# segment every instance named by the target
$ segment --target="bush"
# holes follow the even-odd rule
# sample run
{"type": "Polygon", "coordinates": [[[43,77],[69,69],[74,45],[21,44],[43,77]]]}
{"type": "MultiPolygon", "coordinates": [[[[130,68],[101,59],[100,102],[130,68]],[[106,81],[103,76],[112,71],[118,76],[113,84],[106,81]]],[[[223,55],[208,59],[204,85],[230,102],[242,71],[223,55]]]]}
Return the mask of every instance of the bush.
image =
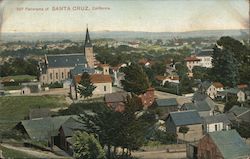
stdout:
{"type": "Polygon", "coordinates": [[[48,87],[51,88],[63,88],[63,83],[55,82],[56,83],[49,84],[48,87]]]}

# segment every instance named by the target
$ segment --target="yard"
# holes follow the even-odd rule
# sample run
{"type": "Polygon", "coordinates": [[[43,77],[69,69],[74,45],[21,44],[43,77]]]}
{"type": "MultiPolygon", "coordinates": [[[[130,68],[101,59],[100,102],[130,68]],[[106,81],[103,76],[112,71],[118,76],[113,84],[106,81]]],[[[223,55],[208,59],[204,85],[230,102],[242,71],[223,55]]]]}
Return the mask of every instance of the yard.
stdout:
{"type": "Polygon", "coordinates": [[[0,145],[0,150],[2,151],[2,155],[5,157],[12,158],[37,158],[34,156],[32,156],[26,153],[20,151],[7,148],[0,145]]]}
{"type": "Polygon", "coordinates": [[[42,96],[6,96],[0,97],[0,134],[5,131],[9,130],[19,122],[25,119],[28,115],[30,107],[31,108],[37,108],[41,107],[42,108],[46,107],[51,108],[58,108],[68,106],[68,104],[67,104],[64,96],[46,95],[42,96]]]}
{"type": "Polygon", "coordinates": [[[15,81],[32,81],[36,79],[37,77],[36,76],[26,75],[17,75],[15,76],[10,76],[4,77],[0,77],[0,80],[11,79],[13,79],[15,81]]]}

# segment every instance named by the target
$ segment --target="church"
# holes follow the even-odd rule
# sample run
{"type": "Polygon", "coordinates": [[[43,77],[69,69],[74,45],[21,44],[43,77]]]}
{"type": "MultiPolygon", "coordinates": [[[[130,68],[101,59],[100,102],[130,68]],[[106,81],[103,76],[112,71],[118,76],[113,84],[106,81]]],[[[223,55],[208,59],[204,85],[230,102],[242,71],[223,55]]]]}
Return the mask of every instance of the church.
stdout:
{"type": "Polygon", "coordinates": [[[44,60],[43,62],[39,62],[39,73],[40,71],[39,77],[39,81],[43,84],[50,84],[56,82],[61,82],[65,80],[70,78],[70,70],[74,69],[77,65],[78,66],[84,67],[89,70],[94,69],[95,63],[95,58],[93,50],[93,45],[92,45],[89,33],[88,28],[86,30],[86,34],[83,53],[63,54],[49,55],[45,55],[44,60]]]}

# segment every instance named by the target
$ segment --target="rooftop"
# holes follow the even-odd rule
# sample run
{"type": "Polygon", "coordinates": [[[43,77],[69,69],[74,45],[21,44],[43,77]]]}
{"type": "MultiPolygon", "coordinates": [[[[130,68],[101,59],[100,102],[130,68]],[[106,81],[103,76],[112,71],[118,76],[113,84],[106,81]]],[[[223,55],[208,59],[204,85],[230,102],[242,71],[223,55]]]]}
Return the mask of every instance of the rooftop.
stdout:
{"type": "Polygon", "coordinates": [[[236,130],[230,130],[226,131],[217,131],[209,133],[209,135],[214,142],[217,147],[225,159],[229,159],[244,158],[249,157],[250,153],[250,147],[246,145],[243,141],[241,137],[236,130]]]}
{"type": "Polygon", "coordinates": [[[201,124],[202,122],[202,120],[197,111],[193,110],[188,110],[190,111],[173,112],[170,112],[170,115],[169,115],[172,119],[175,125],[178,126],[192,125],[197,124],[201,124]]]}
{"type": "Polygon", "coordinates": [[[178,106],[178,104],[176,98],[171,98],[167,99],[156,99],[157,106],[162,107],[177,106],[178,106]]]}

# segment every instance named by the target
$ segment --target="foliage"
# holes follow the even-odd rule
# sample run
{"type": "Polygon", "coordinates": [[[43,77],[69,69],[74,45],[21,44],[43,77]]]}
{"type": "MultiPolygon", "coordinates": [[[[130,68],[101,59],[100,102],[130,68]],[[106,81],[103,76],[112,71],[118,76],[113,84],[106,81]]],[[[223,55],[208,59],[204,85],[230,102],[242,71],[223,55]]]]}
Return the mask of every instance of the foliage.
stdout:
{"type": "Polygon", "coordinates": [[[81,77],[81,80],[77,89],[78,89],[79,94],[80,92],[81,97],[83,96],[84,98],[91,97],[93,94],[94,89],[95,91],[96,85],[95,87],[91,81],[91,78],[89,74],[86,72],[84,72],[81,77]]]}
{"type": "Polygon", "coordinates": [[[105,159],[105,153],[103,149],[98,141],[92,134],[89,134],[85,132],[76,131],[73,137],[74,145],[73,143],[74,154],[74,158],[79,159],[105,159]]]}
{"type": "Polygon", "coordinates": [[[63,83],[55,82],[53,83],[48,85],[49,88],[63,88],[63,83]]]}
{"type": "Polygon", "coordinates": [[[194,66],[192,70],[193,74],[193,78],[196,79],[200,79],[201,81],[205,81],[210,79],[209,73],[210,69],[210,68],[201,67],[197,66],[195,66],[195,68],[194,66]]]}
{"type": "Polygon", "coordinates": [[[162,144],[169,144],[176,143],[176,135],[172,133],[166,132],[160,130],[156,130],[155,133],[155,135],[154,140],[157,141],[158,141],[162,144]]]}
{"type": "Polygon", "coordinates": [[[179,132],[185,134],[189,131],[189,128],[185,126],[181,126],[179,129],[179,132]]]}
{"type": "Polygon", "coordinates": [[[37,66],[38,62],[35,60],[31,59],[25,60],[21,58],[11,58],[9,61],[5,62],[4,63],[0,68],[0,72],[1,72],[0,76],[3,77],[7,76],[22,75],[26,74],[28,75],[37,76],[38,74],[37,66]]]}
{"type": "Polygon", "coordinates": [[[125,110],[122,112],[116,112],[108,108],[101,111],[97,111],[95,116],[93,116],[86,114],[83,115],[82,118],[89,130],[89,133],[95,133],[99,138],[100,142],[102,146],[107,146],[107,158],[111,158],[111,148],[113,145],[114,149],[113,154],[117,156],[116,147],[120,147],[124,150],[125,148],[128,149],[127,154],[123,153],[122,156],[126,155],[130,156],[132,150],[136,150],[144,144],[145,140],[144,136],[149,125],[148,121],[150,114],[141,112],[143,106],[142,105],[140,99],[135,96],[131,97],[127,97],[127,101],[125,105],[125,110]]]}
{"type": "Polygon", "coordinates": [[[226,98],[229,98],[227,102],[225,103],[224,112],[226,112],[230,110],[234,105],[240,105],[240,104],[237,100],[237,96],[231,96],[226,98]]]}
{"type": "Polygon", "coordinates": [[[249,48],[248,48],[240,42],[230,37],[221,37],[217,42],[217,46],[214,47],[213,59],[212,62],[214,67],[212,68],[210,77],[214,77],[214,81],[219,81],[225,85],[226,86],[231,86],[229,87],[235,86],[238,82],[245,83],[249,83],[250,77],[249,73],[248,72],[250,68],[249,66],[250,64],[250,53],[249,48]]]}
{"type": "Polygon", "coordinates": [[[127,92],[131,92],[136,94],[138,95],[146,92],[146,91],[150,86],[149,80],[146,73],[144,72],[142,67],[140,65],[132,63],[132,64],[122,69],[124,70],[122,70],[125,74],[125,79],[121,81],[124,88],[127,92]]]}
{"type": "Polygon", "coordinates": [[[2,150],[3,156],[6,158],[37,158],[34,156],[20,151],[7,148],[0,145],[0,150],[2,150]]]}
{"type": "Polygon", "coordinates": [[[183,94],[188,93],[192,93],[193,92],[192,87],[194,82],[193,79],[189,79],[187,75],[185,74],[181,77],[180,82],[180,93],[183,94]]]}

